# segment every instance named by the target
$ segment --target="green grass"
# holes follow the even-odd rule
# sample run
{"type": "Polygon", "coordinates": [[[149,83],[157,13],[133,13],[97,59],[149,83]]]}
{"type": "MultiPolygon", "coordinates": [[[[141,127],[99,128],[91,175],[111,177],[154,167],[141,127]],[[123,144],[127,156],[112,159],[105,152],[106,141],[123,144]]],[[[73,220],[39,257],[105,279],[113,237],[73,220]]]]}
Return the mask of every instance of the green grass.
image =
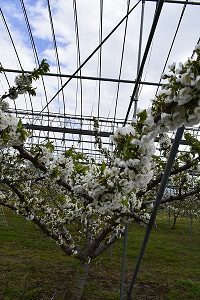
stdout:
{"type": "MultiPolygon", "coordinates": [[[[54,294],[56,300],[62,300],[65,292],[71,289],[76,268],[78,264],[76,260],[66,256],[55,243],[43,234],[35,225],[30,222],[25,221],[21,216],[15,216],[11,211],[5,210],[9,226],[0,223],[0,300],[31,300],[33,299],[50,300],[54,294]]],[[[181,219],[177,221],[177,226],[175,230],[170,229],[164,216],[158,217],[158,229],[153,230],[137,281],[133,299],[138,300],[163,300],[184,300],[191,299],[195,300],[200,299],[200,241],[199,230],[200,224],[194,222],[193,234],[191,238],[190,232],[189,221],[181,219]]],[[[114,246],[112,252],[110,249],[100,257],[94,261],[90,270],[88,281],[85,288],[84,299],[89,300],[119,300],[119,287],[122,251],[122,241],[120,240],[114,246]]],[[[129,226],[127,262],[126,285],[130,281],[133,270],[145,232],[145,228],[134,225],[129,226]]]]}
{"type": "Polygon", "coordinates": [[[172,290],[169,292],[167,300],[172,300],[179,299],[180,295],[180,290],[181,288],[182,295],[181,299],[187,300],[188,299],[200,299],[200,283],[189,280],[177,280],[176,283],[176,287],[172,290]]]}

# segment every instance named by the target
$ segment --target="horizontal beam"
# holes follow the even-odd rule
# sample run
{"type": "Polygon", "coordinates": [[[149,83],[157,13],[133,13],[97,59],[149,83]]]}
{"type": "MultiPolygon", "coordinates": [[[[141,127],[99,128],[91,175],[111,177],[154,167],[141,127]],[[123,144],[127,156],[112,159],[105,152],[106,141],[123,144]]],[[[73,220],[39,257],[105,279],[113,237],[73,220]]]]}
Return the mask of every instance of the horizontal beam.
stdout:
{"type": "MultiPolygon", "coordinates": [[[[27,129],[39,131],[57,132],[64,133],[80,135],[90,136],[94,136],[94,131],[90,130],[78,129],[69,128],[61,127],[45,126],[41,125],[25,124],[24,123],[24,127],[27,129]]],[[[108,137],[114,133],[112,132],[99,131],[98,136],[103,137],[108,137]]],[[[187,141],[185,140],[181,140],[181,145],[188,145],[187,141]]],[[[157,138],[156,137],[155,142],[159,142],[159,139],[157,138]]],[[[171,142],[173,142],[173,139],[171,139],[171,142]]],[[[53,137],[50,139],[54,139],[53,137]]]]}
{"type": "MultiPolygon", "coordinates": [[[[53,136],[51,136],[47,138],[50,140],[52,140],[60,142],[64,142],[77,143],[86,144],[84,143],[90,144],[94,144],[94,141],[90,140],[86,139],[88,140],[83,139],[85,140],[80,140],[79,138],[75,139],[74,137],[74,139],[70,138],[72,139],[65,137],[64,139],[62,138],[57,137],[53,136]]],[[[47,136],[43,135],[32,135],[28,137],[31,139],[44,139],[44,141],[47,137],[47,136]]],[[[108,142],[103,142],[103,145],[107,145],[109,146],[112,144],[108,142]]]]}
{"type": "MultiPolygon", "coordinates": [[[[71,121],[69,120],[75,121],[77,120],[85,122],[84,121],[94,122],[93,117],[89,116],[84,116],[80,117],[79,115],[75,116],[76,115],[67,115],[69,114],[63,115],[65,114],[47,113],[43,112],[42,114],[39,114],[39,110],[37,113],[37,111],[25,110],[17,109],[17,111],[12,109],[9,109],[8,112],[15,115],[16,115],[16,112],[18,117],[20,117],[21,116],[19,115],[28,116],[31,118],[31,116],[38,116],[41,118],[36,120],[39,120],[37,121],[43,120],[47,120],[44,118],[48,118],[47,121],[52,121],[51,118],[65,119],[61,122],[71,121]]],[[[116,125],[123,124],[123,120],[121,119],[115,119],[115,122],[113,118],[99,118],[98,121],[100,123],[104,123],[109,124],[113,126],[116,125]]]]}
{"type": "MultiPolygon", "coordinates": [[[[55,132],[67,133],[74,134],[83,135],[94,136],[94,132],[91,130],[77,129],[61,127],[45,126],[30,124],[24,124],[24,126],[26,129],[42,131],[55,132]]],[[[112,132],[108,132],[100,131],[98,134],[98,136],[103,137],[108,137],[113,134],[112,132]]]]}
{"type": "MultiPolygon", "coordinates": [[[[46,113],[44,112],[40,115],[42,120],[43,117],[54,118],[60,118],[72,120],[77,120],[88,121],[93,122],[93,117],[85,116],[82,117],[73,115],[67,115],[51,113],[46,113]]],[[[120,124],[121,125],[122,125],[124,121],[121,119],[115,119],[115,123],[113,118],[106,118],[104,119],[99,119],[98,121],[103,123],[103,122],[107,123],[111,123],[111,125],[116,126],[120,124]]],[[[20,115],[27,115],[32,116],[30,115],[38,116],[39,114],[39,112],[33,112],[29,110],[24,110],[18,109],[20,110],[17,110],[18,117],[20,117],[20,115]]],[[[195,131],[200,132],[200,126],[196,127],[186,127],[185,130],[188,131],[195,131]]],[[[16,111],[11,109],[9,109],[8,112],[14,114],[16,114],[16,111]]],[[[48,120],[51,121],[51,119],[48,120]]],[[[25,124],[24,126],[26,126],[25,124]]]]}
{"type": "MultiPolygon", "coordinates": [[[[71,78],[80,79],[91,80],[109,82],[114,82],[119,83],[117,82],[124,83],[133,84],[137,81],[133,80],[121,79],[112,78],[98,77],[86,76],[80,75],[82,76],[74,75],[65,74],[51,73],[45,73],[42,75],[47,76],[54,77],[71,78]]],[[[25,71],[13,69],[8,69],[4,68],[3,72],[14,73],[32,73],[32,71],[25,71]]],[[[145,85],[159,86],[163,84],[159,83],[153,82],[140,81],[140,84],[145,85]]]]}

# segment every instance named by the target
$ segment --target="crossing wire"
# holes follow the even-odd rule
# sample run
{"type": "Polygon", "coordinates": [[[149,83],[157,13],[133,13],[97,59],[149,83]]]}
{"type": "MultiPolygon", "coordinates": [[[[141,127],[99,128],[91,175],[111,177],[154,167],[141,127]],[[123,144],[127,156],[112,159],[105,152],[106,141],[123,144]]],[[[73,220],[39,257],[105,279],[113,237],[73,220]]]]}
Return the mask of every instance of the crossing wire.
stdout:
{"type": "MultiPolygon", "coordinates": [[[[103,43],[102,42],[103,26],[103,0],[100,0],[100,18],[99,35],[99,44],[103,43]]],[[[98,102],[97,117],[99,120],[100,112],[100,108],[101,92],[101,81],[99,81],[98,98],[98,102]]],[[[101,78],[102,70],[102,45],[99,50],[99,78],[101,78]]]]}
{"type": "MultiPolygon", "coordinates": [[[[61,90],[65,88],[68,83],[72,80],[73,76],[77,74],[82,68],[91,58],[100,48],[108,39],[116,30],[124,21],[130,14],[138,5],[141,1],[142,0],[139,0],[129,11],[121,20],[111,31],[102,41],[102,43],[98,45],[80,66],[70,77],[65,83],[49,101],[47,105],[50,104],[61,91],[61,90]]],[[[39,114],[41,114],[44,110],[47,107],[45,106],[40,112],[39,114]]]]}
{"type": "MultiPolygon", "coordinates": [[[[125,48],[127,34],[128,22],[129,18],[127,16],[125,24],[124,33],[122,49],[120,64],[119,74],[118,78],[120,81],[121,77],[123,64],[125,48]]],[[[114,112],[114,119],[113,117],[114,123],[116,118],[117,109],[119,94],[120,86],[120,82],[118,82],[117,87],[116,96],[114,112]]],[[[130,7],[130,0],[127,0],[127,12],[129,11],[130,7]]]]}
{"type": "MultiPolygon", "coordinates": [[[[166,67],[174,45],[178,32],[183,18],[187,5],[188,0],[186,0],[181,13],[178,23],[173,39],[167,56],[163,69],[161,74],[162,74],[160,78],[159,83],[160,84],[162,79],[162,75],[164,74],[166,67]]],[[[158,86],[156,90],[155,96],[156,96],[158,92],[159,86],[158,86]]]]}
{"type": "MultiPolygon", "coordinates": [[[[0,9],[0,13],[5,27],[9,37],[14,50],[15,54],[17,58],[17,60],[22,71],[23,71],[23,69],[18,53],[13,39],[9,28],[3,12],[1,8],[0,9]]],[[[31,109],[33,113],[33,108],[32,101],[30,96],[29,94],[30,105],[31,103],[31,109]]],[[[17,112],[16,103],[14,100],[14,107],[15,105],[16,113],[15,113],[17,116],[17,112]]],[[[24,95],[25,103],[26,101],[26,96],[24,95]]],[[[10,88],[10,84],[8,82],[8,84],[10,88]]],[[[6,77],[7,83],[8,81],[6,77]]],[[[27,103],[26,104],[27,106],[27,103]]]]}
{"type": "Polygon", "coordinates": [[[126,125],[129,115],[133,102],[139,86],[143,71],[144,67],[149,51],[157,25],[162,9],[164,2],[164,0],[159,0],[154,18],[149,36],[146,46],[145,50],[141,63],[137,77],[133,92],[131,98],[126,115],[124,121],[124,126],[126,125]]]}
{"type": "MultiPolygon", "coordinates": [[[[24,17],[28,32],[30,41],[31,43],[32,48],[34,57],[35,59],[36,66],[40,66],[38,65],[40,64],[38,55],[37,50],[33,36],[29,20],[26,8],[23,0],[20,0],[20,2],[22,10],[24,17]]],[[[45,99],[46,103],[48,102],[46,89],[43,76],[41,76],[42,83],[44,91],[45,99]]],[[[49,107],[47,107],[47,112],[49,115],[49,107]]]]}
{"type": "MultiPolygon", "coordinates": [[[[76,37],[77,56],[77,68],[79,68],[81,64],[81,55],[80,46],[79,29],[78,20],[77,5],[76,0],[73,0],[73,6],[74,18],[74,22],[76,37]]],[[[82,80],[80,77],[80,111],[81,119],[80,124],[81,130],[83,125],[82,119],[83,115],[83,89],[82,80]]],[[[77,80],[76,97],[76,103],[75,112],[75,116],[76,116],[78,104],[78,78],[77,80]]],[[[81,134],[80,136],[79,134],[79,140],[81,143],[82,138],[81,134]]],[[[79,72],[81,78],[82,72],[81,68],[79,71],[79,72]]]]}
{"type": "MultiPolygon", "coordinates": [[[[77,56],[77,69],[80,66],[81,62],[80,44],[79,35],[78,20],[77,11],[77,7],[76,2],[77,1],[73,0],[74,24],[75,31],[76,37],[77,56]]],[[[78,102],[78,98],[79,82],[78,78],[77,78],[76,95],[76,100],[75,113],[75,117],[77,114],[78,102]]],[[[80,92],[81,104],[82,102],[82,82],[81,78],[82,76],[82,72],[81,70],[79,71],[80,77],[80,92]]]]}
{"type": "MultiPolygon", "coordinates": [[[[58,73],[61,74],[61,69],[59,57],[58,53],[58,49],[56,40],[55,33],[54,25],[52,15],[51,8],[49,0],[47,0],[47,4],[49,17],[51,28],[53,43],[55,52],[56,60],[57,65],[58,73]]],[[[64,116],[66,114],[65,111],[66,113],[65,106],[65,99],[63,89],[62,91],[63,107],[63,112],[64,116]]],[[[62,87],[63,84],[62,77],[60,77],[60,81],[62,87]]]]}
{"type": "MultiPolygon", "coordinates": [[[[15,50],[16,50],[12,37],[8,28],[7,23],[4,16],[2,9],[0,7],[0,11],[2,18],[3,22],[8,32],[9,36],[11,39],[11,41],[13,45],[15,50]]],[[[12,86],[10,84],[8,78],[4,70],[3,73],[4,75],[9,88],[12,86]]],[[[17,117],[17,113],[16,102],[14,98],[14,104],[16,112],[15,113],[17,117]]],[[[0,67],[2,67],[3,69],[2,63],[0,63],[0,67]]],[[[22,68],[20,64],[21,70],[22,68]]]]}
{"type": "MultiPolygon", "coordinates": [[[[59,57],[58,53],[58,49],[56,39],[54,26],[53,19],[52,15],[51,8],[49,0],[47,0],[47,4],[48,10],[49,19],[50,23],[52,36],[55,53],[57,68],[58,73],[61,75],[61,69],[59,57]]],[[[63,112],[64,116],[66,115],[66,111],[65,100],[64,92],[62,89],[62,94],[63,112]]],[[[57,77],[58,81],[60,78],[60,83],[62,87],[63,84],[62,77],[57,77]]],[[[63,142],[65,139],[65,134],[63,134],[63,142]]],[[[59,96],[58,99],[59,101],[59,96]]],[[[60,112],[60,107],[59,110],[60,112]]]]}
{"type": "MultiPolygon", "coordinates": [[[[0,61],[0,66],[3,70],[2,73],[3,73],[7,83],[8,87],[10,88],[11,86],[9,82],[8,78],[5,71],[4,70],[1,62],[0,61]]],[[[15,115],[17,116],[17,110],[16,103],[15,99],[13,99],[15,111],[15,115]]],[[[2,83],[2,87],[4,90],[2,82],[1,85],[2,83]]]]}

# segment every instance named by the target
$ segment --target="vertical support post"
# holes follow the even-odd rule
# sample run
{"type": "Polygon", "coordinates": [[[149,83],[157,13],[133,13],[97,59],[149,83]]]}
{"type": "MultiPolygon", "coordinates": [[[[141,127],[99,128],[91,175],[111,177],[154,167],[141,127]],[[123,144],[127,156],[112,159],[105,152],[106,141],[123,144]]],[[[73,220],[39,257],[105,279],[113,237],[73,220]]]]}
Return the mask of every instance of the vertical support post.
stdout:
{"type": "Polygon", "coordinates": [[[124,292],[125,278],[126,268],[127,252],[127,248],[128,232],[128,225],[126,224],[124,233],[123,246],[123,256],[122,261],[121,272],[120,289],[120,300],[123,300],[124,298],[124,292]]]}
{"type": "MultiPolygon", "coordinates": [[[[144,19],[144,12],[145,4],[145,0],[142,0],[141,18],[140,25],[140,29],[139,44],[138,53],[137,70],[137,76],[138,76],[140,69],[141,58],[142,44],[143,31],[144,19]]],[[[139,86],[138,84],[138,88],[136,92],[135,97],[134,109],[133,118],[135,118],[137,113],[137,104],[138,98],[139,86]]]]}
{"type": "Polygon", "coordinates": [[[177,130],[177,131],[169,156],[164,172],[160,186],[155,202],[153,209],[147,229],[145,235],[141,248],[136,265],[135,269],[133,273],[132,278],[127,294],[127,300],[131,300],[131,296],[137,276],[138,273],[140,268],[141,262],[143,258],[146,247],[153,227],[156,217],[165,189],[172,167],[175,158],[178,151],[178,149],[184,130],[184,125],[177,130]]]}
{"type": "MultiPolygon", "coordinates": [[[[120,290],[120,300],[123,300],[124,298],[124,289],[125,275],[126,269],[127,251],[128,231],[128,226],[126,223],[124,233],[123,250],[123,254],[121,270],[120,290]]],[[[137,67],[137,75],[139,74],[141,59],[142,42],[143,32],[144,18],[145,0],[142,0],[141,15],[140,25],[139,42],[138,54],[137,67]]],[[[135,118],[137,113],[137,103],[138,99],[139,85],[135,95],[134,109],[133,118],[135,118]]]]}

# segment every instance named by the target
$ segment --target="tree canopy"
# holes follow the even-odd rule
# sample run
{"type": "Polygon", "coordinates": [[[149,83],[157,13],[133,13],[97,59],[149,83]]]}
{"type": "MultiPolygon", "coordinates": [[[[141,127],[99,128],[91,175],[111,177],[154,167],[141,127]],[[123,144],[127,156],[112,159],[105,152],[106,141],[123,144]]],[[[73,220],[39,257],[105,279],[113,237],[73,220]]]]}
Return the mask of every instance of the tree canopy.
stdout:
{"type": "MultiPolygon", "coordinates": [[[[98,256],[123,234],[125,224],[133,221],[140,222],[148,222],[149,210],[155,198],[155,191],[161,180],[163,167],[166,163],[166,158],[170,144],[165,133],[183,126],[192,126],[200,122],[200,44],[195,47],[195,55],[193,59],[188,59],[184,64],[180,63],[177,68],[175,63],[171,65],[169,74],[164,75],[166,82],[153,101],[150,109],[139,112],[136,119],[132,120],[128,125],[117,129],[111,137],[114,145],[113,152],[103,148],[98,133],[98,121],[94,119],[94,132],[100,152],[105,156],[101,164],[72,148],[59,155],[54,152],[54,145],[48,141],[26,149],[23,144],[30,134],[23,126],[22,121],[9,112],[9,106],[6,98],[15,99],[21,94],[25,93],[36,94],[33,83],[40,76],[48,70],[48,65],[44,59],[38,69],[34,70],[32,74],[23,74],[16,77],[14,86],[9,89],[8,93],[1,96],[0,103],[0,204],[8,207],[32,221],[43,231],[57,242],[67,255],[73,256],[84,262],[88,262],[98,256]],[[161,149],[163,153],[163,159],[155,155],[155,148],[154,141],[159,134],[161,138],[161,149]]],[[[200,145],[198,141],[188,133],[185,137],[191,146],[192,157],[187,154],[178,156],[171,174],[172,182],[180,187],[178,195],[180,200],[199,192],[199,184],[197,179],[195,186],[190,185],[187,175],[188,170],[199,172],[199,157],[200,145]]],[[[162,200],[163,204],[177,199],[176,195],[170,195],[162,200]]]]}

